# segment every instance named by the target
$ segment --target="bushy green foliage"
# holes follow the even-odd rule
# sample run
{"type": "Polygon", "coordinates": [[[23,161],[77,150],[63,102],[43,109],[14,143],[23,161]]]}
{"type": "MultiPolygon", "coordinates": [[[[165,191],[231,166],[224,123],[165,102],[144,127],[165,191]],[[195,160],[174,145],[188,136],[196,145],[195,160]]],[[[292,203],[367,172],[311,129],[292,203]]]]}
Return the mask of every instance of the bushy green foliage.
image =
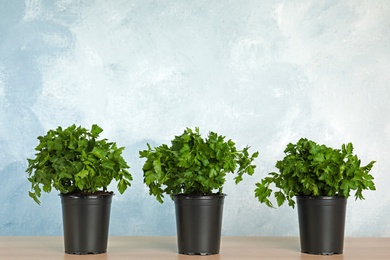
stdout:
{"type": "Polygon", "coordinates": [[[100,190],[106,191],[107,187],[114,178],[118,183],[117,187],[120,193],[124,192],[130,184],[132,177],[127,169],[130,168],[125,161],[121,154],[124,148],[118,148],[116,143],[109,142],[105,139],[98,140],[98,138],[103,129],[96,125],[92,125],[91,131],[84,128],[73,125],[65,129],[59,127],[55,130],[49,130],[45,136],[38,136],[39,143],[35,150],[37,151],[35,159],[28,159],[28,167],[26,171],[29,175],[28,179],[31,183],[30,197],[40,204],[41,191],[50,192],[53,188],[64,194],[71,193],[93,193],[100,190]]]}
{"type": "Polygon", "coordinates": [[[144,177],[144,183],[149,187],[151,195],[154,195],[159,202],[163,202],[164,193],[171,196],[182,193],[189,195],[211,195],[217,188],[219,193],[222,193],[222,188],[225,182],[225,177],[227,173],[236,173],[235,184],[239,183],[244,173],[252,175],[256,166],[252,164],[253,160],[258,156],[258,152],[249,155],[249,146],[240,151],[236,150],[235,143],[231,140],[225,141],[225,137],[212,132],[209,133],[207,138],[203,139],[199,132],[199,128],[192,129],[187,128],[182,135],[176,136],[171,142],[171,146],[164,144],[153,149],[147,143],[148,149],[139,152],[141,158],[147,159],[143,167],[144,177]]]}
{"type": "Polygon", "coordinates": [[[289,206],[294,207],[295,203],[292,198],[297,195],[318,196],[341,196],[348,198],[352,190],[355,190],[355,199],[363,199],[362,190],[375,190],[375,186],[373,180],[373,176],[369,174],[375,161],[372,161],[365,166],[360,166],[361,162],[356,155],[353,155],[353,144],[342,145],[342,149],[333,149],[306,139],[302,138],[295,144],[289,143],[284,151],[285,155],[283,160],[277,161],[276,166],[279,172],[272,172],[258,183],[256,183],[255,195],[261,203],[265,203],[268,207],[274,207],[269,199],[273,191],[270,187],[272,183],[278,190],[273,193],[279,207],[287,200],[289,206]]]}

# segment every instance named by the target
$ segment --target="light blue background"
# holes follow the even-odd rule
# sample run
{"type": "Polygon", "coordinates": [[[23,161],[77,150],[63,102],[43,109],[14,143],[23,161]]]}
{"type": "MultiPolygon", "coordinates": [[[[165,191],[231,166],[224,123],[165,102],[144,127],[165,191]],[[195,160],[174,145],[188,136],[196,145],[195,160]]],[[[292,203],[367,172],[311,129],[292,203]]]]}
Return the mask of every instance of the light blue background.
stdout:
{"type": "Polygon", "coordinates": [[[365,192],[366,201],[348,200],[346,236],[390,236],[390,195],[389,191],[390,145],[390,87],[390,0],[339,1],[271,1],[249,0],[188,1],[176,0],[164,1],[12,0],[0,0],[0,235],[62,235],[61,205],[57,192],[42,195],[42,206],[36,205],[27,195],[30,188],[25,171],[28,158],[33,156],[38,137],[50,129],[75,123],[89,128],[95,122],[104,128],[103,136],[126,147],[124,155],[130,165],[134,180],[130,189],[123,195],[116,194],[112,206],[111,235],[175,235],[174,203],[168,199],[161,205],[150,195],[142,182],[142,160],[138,158],[138,151],[146,148],[146,141],[154,146],[168,142],[187,127],[199,126],[202,132],[214,131],[233,139],[240,148],[249,145],[260,152],[255,175],[247,178],[236,187],[230,177],[223,191],[227,194],[224,211],[223,235],[298,236],[296,210],[286,207],[271,210],[254,199],[254,183],[274,169],[275,160],[281,159],[285,145],[304,137],[335,147],[351,141],[363,164],[376,160],[372,173],[375,177],[377,192],[365,192]]]}

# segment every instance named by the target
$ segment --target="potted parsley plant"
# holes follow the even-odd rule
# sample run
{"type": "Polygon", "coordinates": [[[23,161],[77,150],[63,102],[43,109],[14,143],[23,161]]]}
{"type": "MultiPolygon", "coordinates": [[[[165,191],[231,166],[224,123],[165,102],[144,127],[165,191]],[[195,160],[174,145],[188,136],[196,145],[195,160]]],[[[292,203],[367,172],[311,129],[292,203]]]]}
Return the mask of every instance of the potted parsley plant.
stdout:
{"type": "Polygon", "coordinates": [[[289,143],[284,152],[286,157],[276,162],[276,167],[279,171],[270,173],[256,184],[255,195],[261,203],[265,203],[268,207],[274,207],[269,198],[273,193],[279,207],[287,201],[289,206],[295,208],[294,196],[297,203],[300,235],[301,251],[305,253],[326,255],[335,254],[342,254],[343,250],[346,205],[347,199],[354,190],[355,199],[363,199],[362,190],[375,190],[373,178],[369,173],[376,161],[372,161],[363,167],[359,158],[353,154],[353,143],[343,144],[341,149],[334,149],[307,139],[302,138],[295,144],[289,143]],[[274,191],[269,186],[273,185],[278,190],[274,191]]]}
{"type": "Polygon", "coordinates": [[[173,199],[175,204],[178,250],[180,254],[197,255],[219,254],[223,205],[225,195],[222,190],[228,173],[235,174],[234,180],[236,184],[242,180],[244,174],[253,175],[255,167],[252,163],[259,153],[249,154],[249,147],[239,150],[235,147],[235,143],[231,140],[225,140],[225,137],[211,131],[206,138],[202,137],[198,128],[193,129],[187,128],[181,136],[175,136],[170,145],[163,144],[153,149],[147,143],[148,149],[139,152],[141,158],[146,158],[143,168],[144,183],[149,187],[150,194],[156,197],[159,202],[163,203],[164,194],[169,196],[173,199]]]}
{"type": "Polygon", "coordinates": [[[54,130],[49,130],[46,135],[38,137],[39,143],[35,149],[37,152],[34,159],[28,159],[28,165],[27,169],[28,179],[31,183],[31,190],[28,195],[39,205],[42,191],[49,193],[54,189],[60,192],[62,207],[65,253],[72,254],[97,254],[106,252],[108,236],[110,214],[113,192],[106,189],[113,179],[118,182],[117,187],[121,195],[129,186],[133,176],[128,172],[129,167],[121,154],[124,148],[120,148],[113,142],[109,142],[105,139],[99,139],[99,135],[104,130],[95,123],[90,130],[74,124],[64,129],[60,127],[54,130]]]}

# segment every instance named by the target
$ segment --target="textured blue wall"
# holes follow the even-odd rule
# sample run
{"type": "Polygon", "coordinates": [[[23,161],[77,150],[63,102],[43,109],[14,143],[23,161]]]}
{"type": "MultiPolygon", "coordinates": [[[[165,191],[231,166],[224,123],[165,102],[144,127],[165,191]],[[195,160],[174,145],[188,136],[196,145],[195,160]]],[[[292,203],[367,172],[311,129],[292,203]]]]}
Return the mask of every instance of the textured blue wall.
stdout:
{"type": "Polygon", "coordinates": [[[388,188],[390,181],[390,119],[389,90],[390,74],[390,5],[390,1],[261,1],[257,0],[185,1],[152,1],[12,0],[0,0],[0,179],[0,235],[62,235],[62,225],[60,201],[57,193],[44,194],[41,206],[36,205],[27,195],[29,188],[25,171],[27,158],[33,156],[38,136],[59,125],[66,126],[74,123],[88,127],[95,122],[104,128],[103,136],[127,148],[124,154],[131,167],[134,178],[131,188],[123,195],[116,194],[113,204],[110,231],[112,235],[175,235],[174,209],[171,200],[162,205],[149,195],[142,182],[142,161],[138,157],[138,151],[146,147],[146,142],[156,145],[167,142],[175,135],[181,134],[185,127],[199,126],[204,133],[215,131],[232,139],[241,147],[248,145],[260,152],[256,174],[238,186],[229,181],[223,191],[228,194],[225,204],[223,235],[298,236],[296,211],[286,206],[276,210],[268,209],[254,198],[254,183],[274,168],[276,160],[281,159],[285,145],[304,137],[335,147],[351,141],[364,163],[378,160],[372,172],[376,179],[377,192],[365,192],[366,200],[355,202],[352,197],[348,203],[346,234],[350,236],[390,236],[390,195],[388,188]]]}

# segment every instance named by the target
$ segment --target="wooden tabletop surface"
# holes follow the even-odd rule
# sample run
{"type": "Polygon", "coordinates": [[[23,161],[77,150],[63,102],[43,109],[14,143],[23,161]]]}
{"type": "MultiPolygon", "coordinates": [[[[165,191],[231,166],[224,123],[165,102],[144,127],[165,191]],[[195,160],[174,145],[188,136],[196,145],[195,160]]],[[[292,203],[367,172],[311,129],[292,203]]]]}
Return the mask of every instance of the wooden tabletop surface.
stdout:
{"type": "Polygon", "coordinates": [[[199,259],[207,260],[220,259],[281,259],[285,260],[292,259],[324,259],[328,260],[339,259],[362,259],[366,260],[385,259],[390,259],[390,238],[345,238],[344,249],[344,253],[340,255],[326,256],[319,256],[300,253],[299,238],[295,237],[222,237],[220,254],[209,256],[191,256],[181,255],[177,253],[177,246],[176,237],[154,237],[156,236],[144,237],[140,236],[126,237],[113,236],[109,237],[108,252],[103,254],[82,256],[65,254],[63,247],[63,237],[38,237],[0,237],[0,259],[37,259],[44,260],[48,259],[53,260],[60,259],[64,260],[73,259],[80,259],[84,260],[95,259],[107,259],[111,260],[126,259],[199,259]]]}

